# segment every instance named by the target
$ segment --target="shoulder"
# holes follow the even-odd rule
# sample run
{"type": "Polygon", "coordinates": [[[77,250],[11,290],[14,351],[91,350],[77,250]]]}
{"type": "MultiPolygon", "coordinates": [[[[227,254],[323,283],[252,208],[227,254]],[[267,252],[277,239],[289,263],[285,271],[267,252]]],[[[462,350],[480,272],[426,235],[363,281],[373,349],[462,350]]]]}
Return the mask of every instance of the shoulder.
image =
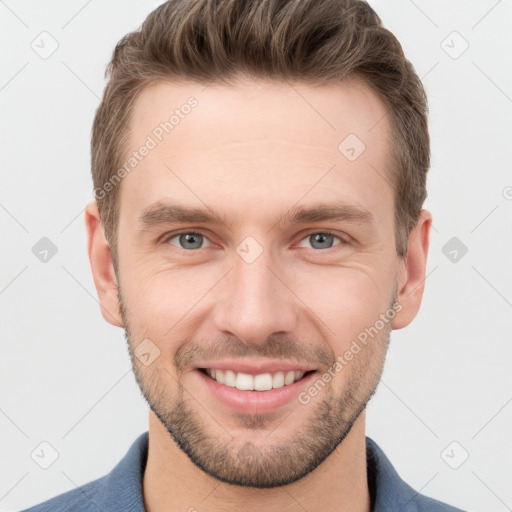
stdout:
{"type": "Polygon", "coordinates": [[[432,498],[431,498],[419,493],[417,493],[415,497],[412,498],[409,504],[410,506],[405,510],[412,512],[468,512],[432,498]]]}
{"type": "Polygon", "coordinates": [[[366,436],[367,460],[367,476],[373,504],[372,512],[394,512],[398,509],[402,512],[468,512],[422,494],[414,489],[401,478],[382,449],[375,441],[366,436]]]}
{"type": "Polygon", "coordinates": [[[106,476],[98,479],[61,494],[41,503],[19,512],[97,512],[98,508],[96,504],[96,499],[99,491],[106,476]]]}
{"type": "Polygon", "coordinates": [[[22,511],[20,512],[98,512],[102,511],[117,512],[125,512],[129,510],[133,512],[145,512],[142,493],[142,477],[147,460],[148,446],[148,431],[140,435],[132,444],[128,451],[111,472],[106,475],[22,511]]]}

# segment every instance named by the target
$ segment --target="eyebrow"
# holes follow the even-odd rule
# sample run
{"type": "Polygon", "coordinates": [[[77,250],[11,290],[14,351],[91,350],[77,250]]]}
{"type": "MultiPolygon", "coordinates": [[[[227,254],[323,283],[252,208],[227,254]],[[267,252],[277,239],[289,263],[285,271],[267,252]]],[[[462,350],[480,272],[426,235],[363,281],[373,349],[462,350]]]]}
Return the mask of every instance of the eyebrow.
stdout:
{"type": "MultiPolygon", "coordinates": [[[[162,225],[178,223],[203,223],[213,225],[225,225],[231,228],[234,224],[237,216],[230,216],[215,212],[209,209],[203,209],[183,206],[175,203],[169,203],[162,201],[157,201],[144,209],[138,219],[139,230],[144,230],[162,225]]],[[[326,221],[344,221],[362,223],[370,225],[374,224],[374,216],[370,211],[357,205],[343,202],[321,203],[304,206],[294,206],[275,220],[273,227],[285,224],[295,225],[326,221]]]]}

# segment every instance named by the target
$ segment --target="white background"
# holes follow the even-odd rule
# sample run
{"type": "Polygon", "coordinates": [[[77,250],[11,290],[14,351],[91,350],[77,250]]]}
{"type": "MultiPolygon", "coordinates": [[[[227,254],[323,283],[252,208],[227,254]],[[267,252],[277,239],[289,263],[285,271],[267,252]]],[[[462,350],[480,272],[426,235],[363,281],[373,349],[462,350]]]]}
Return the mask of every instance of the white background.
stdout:
{"type": "MultiPolygon", "coordinates": [[[[94,1],[1,1],[1,159],[0,219],[2,258],[0,281],[1,333],[1,384],[0,509],[20,510],[104,475],[122,458],[135,438],[147,428],[147,407],[135,383],[122,330],[110,326],[101,317],[86,252],[83,210],[92,197],[89,157],[90,130],[104,85],[104,70],[116,42],[127,32],[135,29],[160,2],[94,1]],[[32,460],[31,453],[45,440],[60,454],[54,464],[44,471],[32,460]],[[60,46],[48,59],[42,59],[30,46],[42,31],[48,31],[60,46]],[[41,263],[31,251],[40,238],[49,237],[59,250],[49,262],[41,263]]],[[[511,328],[512,288],[511,222],[512,52],[512,5],[510,0],[461,1],[389,0],[371,3],[386,25],[397,36],[424,83],[429,97],[433,163],[428,180],[429,196],[425,205],[434,217],[424,299],[420,313],[408,328],[394,332],[382,382],[368,409],[367,433],[382,447],[402,477],[418,491],[466,510],[492,512],[511,510],[512,443],[511,328]],[[454,264],[441,249],[454,236],[464,243],[469,251],[454,264]],[[470,457],[457,469],[452,469],[440,455],[453,440],[458,443],[450,453],[455,461],[465,449],[470,457]],[[463,37],[470,47],[457,58],[451,58],[463,48],[463,37]]]]}

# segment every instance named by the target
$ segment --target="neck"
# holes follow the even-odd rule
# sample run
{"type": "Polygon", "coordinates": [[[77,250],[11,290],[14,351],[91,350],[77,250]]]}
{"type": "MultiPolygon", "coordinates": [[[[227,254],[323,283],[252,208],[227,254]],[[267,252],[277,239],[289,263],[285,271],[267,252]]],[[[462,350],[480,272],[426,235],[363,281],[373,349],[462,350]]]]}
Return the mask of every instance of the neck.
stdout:
{"type": "Polygon", "coordinates": [[[340,512],[370,512],[371,508],[367,477],[365,428],[365,410],[361,414],[344,440],[324,462],[308,475],[290,485],[268,489],[249,488],[232,485],[215,479],[198,468],[176,444],[155,414],[150,410],[149,417],[149,442],[148,457],[142,483],[145,507],[147,512],[166,512],[170,510],[192,511],[197,510],[213,512],[229,509],[255,512],[263,509],[270,512],[301,512],[305,510],[318,512],[335,509],[340,512]]]}

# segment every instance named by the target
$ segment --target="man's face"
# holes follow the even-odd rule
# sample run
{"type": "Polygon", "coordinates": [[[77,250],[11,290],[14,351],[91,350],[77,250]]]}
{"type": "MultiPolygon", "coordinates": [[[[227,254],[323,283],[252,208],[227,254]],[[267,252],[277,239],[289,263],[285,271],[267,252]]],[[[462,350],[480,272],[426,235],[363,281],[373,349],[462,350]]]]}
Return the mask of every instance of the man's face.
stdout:
{"type": "Polygon", "coordinates": [[[130,152],[139,149],[151,137],[157,144],[121,182],[118,273],[121,308],[136,379],[150,406],[174,440],[196,465],[215,478],[240,486],[271,487],[290,483],[304,476],[321,464],[347,435],[379,383],[392,324],[378,321],[394,304],[399,264],[395,250],[393,192],[389,184],[389,127],[385,108],[369,89],[353,79],[337,86],[316,87],[244,81],[238,87],[160,84],[150,86],[138,97],[131,123],[130,152]],[[309,371],[288,390],[242,391],[214,382],[199,367],[240,368],[242,363],[258,365],[278,361],[270,375],[274,379],[280,361],[284,370],[299,366],[309,371]],[[172,219],[164,205],[213,213],[223,221],[172,219]],[[167,134],[156,128],[192,96],[198,101],[167,134]],[[343,206],[339,218],[293,216],[299,209],[343,206]],[[263,397],[261,405],[229,405],[227,400],[246,397],[263,397]],[[151,365],[133,354],[143,340],[150,354],[151,365]],[[352,342],[373,326],[372,334],[356,353],[352,342]],[[281,392],[283,397],[280,403],[270,396],[281,392]],[[321,379],[331,366],[331,378],[321,379]],[[354,355],[349,361],[345,355],[350,349],[354,355]],[[344,360],[341,371],[334,364],[344,360]],[[308,392],[316,384],[317,392],[308,392]]]}

